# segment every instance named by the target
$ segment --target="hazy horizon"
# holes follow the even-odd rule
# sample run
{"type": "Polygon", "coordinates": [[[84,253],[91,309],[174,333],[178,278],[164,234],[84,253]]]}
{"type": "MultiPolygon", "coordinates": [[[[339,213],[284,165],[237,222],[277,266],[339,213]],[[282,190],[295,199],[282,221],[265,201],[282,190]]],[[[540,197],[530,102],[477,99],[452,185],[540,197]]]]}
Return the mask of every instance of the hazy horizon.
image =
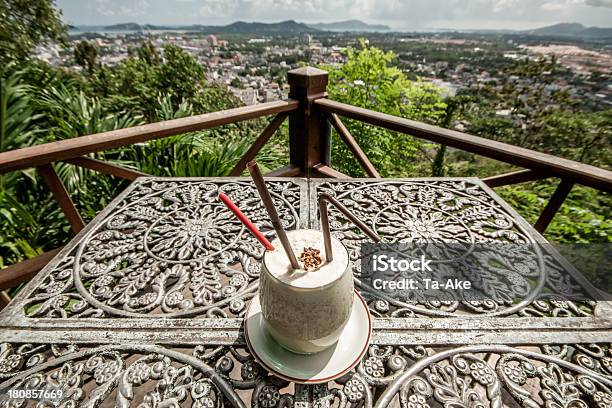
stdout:
{"type": "Polygon", "coordinates": [[[308,23],[331,22],[357,19],[370,24],[384,24],[397,31],[454,29],[459,30],[522,30],[538,28],[562,22],[579,23],[589,26],[612,27],[612,0],[393,0],[382,1],[370,0],[150,0],[94,0],[93,4],[75,0],[58,0],[57,5],[62,10],[64,22],[76,26],[83,25],[102,26],[132,22],[143,24],[179,26],[197,24],[219,26],[238,21],[276,22],[290,20],[308,23]]]}
{"type": "MultiPolygon", "coordinates": [[[[279,23],[292,20],[298,23],[302,23],[306,25],[324,23],[339,23],[353,20],[357,20],[370,25],[386,25],[383,23],[374,23],[354,18],[356,19],[321,21],[300,21],[296,19],[292,19],[275,21],[244,20],[235,20],[231,22],[222,24],[202,24],[198,23],[184,24],[159,24],[147,22],[127,21],[122,21],[105,24],[70,24],[75,27],[109,27],[115,25],[135,23],[142,26],[146,25],[164,27],[177,28],[188,27],[197,24],[209,27],[222,27],[235,22],[258,23],[265,23],[270,24],[279,23]]],[[[543,25],[520,29],[504,28],[465,28],[443,27],[425,27],[412,29],[408,28],[395,29],[391,26],[389,31],[402,32],[421,32],[444,31],[517,31],[541,28],[553,25],[567,23],[571,24],[577,22],[563,21],[558,22],[553,22],[543,25]]],[[[607,27],[599,26],[599,28],[612,28],[612,26],[607,27]]]]}

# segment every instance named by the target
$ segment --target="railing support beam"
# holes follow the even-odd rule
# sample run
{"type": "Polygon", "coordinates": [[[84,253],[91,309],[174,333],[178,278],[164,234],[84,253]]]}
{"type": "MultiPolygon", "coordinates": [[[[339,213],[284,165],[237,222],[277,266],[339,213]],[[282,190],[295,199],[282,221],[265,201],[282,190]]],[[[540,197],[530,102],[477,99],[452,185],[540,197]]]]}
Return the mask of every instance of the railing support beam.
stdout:
{"type": "Polygon", "coordinates": [[[326,116],[322,111],[313,108],[313,101],[327,97],[328,72],[312,67],[302,67],[288,72],[288,82],[290,86],[289,97],[299,101],[299,108],[295,111],[291,112],[289,117],[290,153],[290,163],[300,168],[302,173],[308,176],[314,165],[320,163],[330,165],[331,128],[326,116]]]}
{"type": "Polygon", "coordinates": [[[116,165],[99,160],[88,157],[80,157],[76,158],[63,160],[64,162],[96,171],[113,176],[132,181],[140,177],[150,176],[147,174],[139,171],[116,165]]]}
{"type": "Polygon", "coordinates": [[[46,164],[38,167],[38,170],[45,183],[52,193],[70,224],[72,229],[75,234],[81,231],[86,226],[62,182],[53,168],[51,164],[46,164]]]}
{"type": "Polygon", "coordinates": [[[551,176],[545,173],[529,169],[517,171],[494,176],[488,177],[483,179],[482,181],[490,187],[497,187],[510,185],[517,184],[525,182],[538,180],[546,178],[551,176]]]}
{"type": "Polygon", "coordinates": [[[176,119],[105,132],[96,134],[77,137],[0,153],[0,174],[79,157],[93,152],[110,150],[116,148],[184,133],[206,129],[297,109],[299,102],[291,100],[276,101],[203,114],[189,117],[176,119]]]}
{"type": "Polygon", "coordinates": [[[266,177],[296,177],[300,175],[301,171],[299,167],[290,164],[274,170],[273,170],[265,174],[266,177]]]}
{"type": "Polygon", "coordinates": [[[560,183],[534,225],[534,229],[543,234],[569,194],[575,182],[563,178],[560,183]]]}
{"type": "Polygon", "coordinates": [[[360,164],[367,174],[371,177],[376,178],[380,178],[380,175],[358,144],[345,125],[335,113],[332,113],[328,116],[333,127],[360,164]]]}
{"type": "Polygon", "coordinates": [[[322,164],[318,164],[313,167],[321,176],[329,178],[333,178],[346,179],[351,178],[350,176],[336,170],[328,166],[322,164]]]}
{"type": "Polygon", "coordinates": [[[61,247],[49,251],[27,260],[14,264],[8,266],[0,271],[0,290],[5,290],[14,287],[23,282],[27,282],[32,278],[52,260],[59,252],[62,248],[61,247]]]}
{"type": "Polygon", "coordinates": [[[245,169],[248,162],[252,161],[262,148],[276,132],[288,115],[284,112],[283,112],[276,115],[270,122],[262,132],[261,134],[254,143],[240,160],[228,175],[233,177],[240,176],[245,169]]]}
{"type": "Polygon", "coordinates": [[[0,291],[0,310],[4,309],[4,307],[5,307],[10,303],[11,299],[7,292],[5,291],[0,291]]]}

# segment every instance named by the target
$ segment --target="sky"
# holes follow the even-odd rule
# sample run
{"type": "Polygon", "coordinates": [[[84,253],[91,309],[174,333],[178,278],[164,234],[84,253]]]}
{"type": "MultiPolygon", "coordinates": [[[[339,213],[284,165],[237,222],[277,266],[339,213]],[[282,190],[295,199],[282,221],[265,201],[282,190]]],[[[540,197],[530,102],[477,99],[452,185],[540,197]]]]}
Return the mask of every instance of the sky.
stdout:
{"type": "Polygon", "coordinates": [[[85,0],[56,0],[66,22],[75,25],[105,25],[128,22],[174,25],[202,24],[207,25],[224,25],[238,20],[251,21],[274,22],[291,19],[302,22],[324,22],[357,19],[370,23],[385,24],[396,30],[419,30],[436,28],[471,29],[530,29],[562,22],[577,22],[589,26],[612,27],[612,0],[85,0]]]}

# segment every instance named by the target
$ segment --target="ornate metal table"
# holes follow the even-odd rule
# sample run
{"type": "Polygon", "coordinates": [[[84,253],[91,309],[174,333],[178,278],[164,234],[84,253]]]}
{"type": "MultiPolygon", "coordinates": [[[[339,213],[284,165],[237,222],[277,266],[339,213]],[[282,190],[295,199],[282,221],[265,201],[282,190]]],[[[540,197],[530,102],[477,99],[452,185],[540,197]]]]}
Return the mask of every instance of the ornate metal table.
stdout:
{"type": "MultiPolygon", "coordinates": [[[[248,353],[241,332],[241,317],[256,291],[262,247],[216,198],[220,190],[229,195],[266,235],[274,233],[252,182],[242,178],[188,179],[140,178],[119,196],[39,273],[0,315],[0,389],[62,389],[62,397],[57,406],[134,406],[259,407],[264,408],[345,406],[421,408],[433,407],[612,407],[612,313],[608,302],[563,300],[562,294],[573,288],[592,290],[579,273],[569,278],[557,271],[564,260],[552,253],[544,254],[525,303],[510,305],[495,301],[416,304],[398,301],[360,285],[374,318],[372,344],[362,362],[352,372],[328,384],[306,386],[288,383],[263,370],[248,353]]],[[[316,196],[323,191],[335,196],[389,241],[401,238],[443,241],[456,237],[471,242],[527,242],[544,240],[515,212],[478,179],[341,180],[279,178],[268,182],[285,228],[318,227],[316,196]]],[[[330,212],[332,231],[356,254],[359,243],[367,239],[338,212],[330,212]]],[[[2,395],[2,407],[25,406],[31,402],[2,395]]],[[[495,283],[510,295],[520,286],[513,280],[495,283]]],[[[355,262],[355,275],[359,286],[359,262],[355,262]]]]}

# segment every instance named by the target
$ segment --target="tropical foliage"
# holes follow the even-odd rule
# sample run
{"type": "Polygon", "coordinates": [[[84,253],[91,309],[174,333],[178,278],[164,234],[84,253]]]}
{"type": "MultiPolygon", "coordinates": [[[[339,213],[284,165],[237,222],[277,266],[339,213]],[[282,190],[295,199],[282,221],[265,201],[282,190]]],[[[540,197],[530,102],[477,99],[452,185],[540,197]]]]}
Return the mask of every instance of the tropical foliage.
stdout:
{"type": "Polygon", "coordinates": [[[51,41],[63,42],[66,29],[65,25],[61,20],[59,11],[51,0],[2,0],[0,4],[0,63],[5,64],[13,60],[22,60],[28,57],[30,53],[37,45],[51,41]]]}
{"type": "MultiPolygon", "coordinates": [[[[160,54],[147,43],[119,66],[110,68],[93,62],[85,65],[92,68],[82,75],[49,66],[34,60],[11,62],[0,73],[0,152],[28,146],[137,125],[150,121],[168,120],[238,106],[239,102],[227,91],[221,87],[207,84],[205,72],[195,59],[177,47],[166,47],[160,54]]],[[[265,124],[265,120],[256,120],[204,131],[194,132],[93,154],[92,157],[138,169],[149,174],[161,176],[221,176],[227,174],[248,149],[265,124]]],[[[0,175],[0,267],[27,258],[64,244],[71,236],[69,225],[34,169],[0,175]]],[[[59,163],[54,166],[84,218],[90,220],[125,187],[127,182],[69,164],[59,163]]],[[[258,158],[265,169],[286,163],[286,128],[276,137],[278,141],[263,150],[258,158]]]]}
{"type": "MultiPolygon", "coordinates": [[[[362,40],[358,48],[348,48],[347,53],[347,62],[337,69],[330,69],[328,92],[332,99],[349,104],[415,120],[437,124],[445,115],[446,104],[442,99],[439,89],[432,85],[408,80],[404,73],[392,65],[395,55],[391,52],[386,52],[374,47],[370,47],[362,40]]],[[[391,177],[414,173],[418,160],[415,159],[425,144],[417,139],[355,121],[347,120],[347,127],[358,143],[383,177],[391,177]]],[[[363,176],[364,173],[341,140],[335,137],[332,143],[333,164],[341,171],[352,176],[363,176]]]]}

